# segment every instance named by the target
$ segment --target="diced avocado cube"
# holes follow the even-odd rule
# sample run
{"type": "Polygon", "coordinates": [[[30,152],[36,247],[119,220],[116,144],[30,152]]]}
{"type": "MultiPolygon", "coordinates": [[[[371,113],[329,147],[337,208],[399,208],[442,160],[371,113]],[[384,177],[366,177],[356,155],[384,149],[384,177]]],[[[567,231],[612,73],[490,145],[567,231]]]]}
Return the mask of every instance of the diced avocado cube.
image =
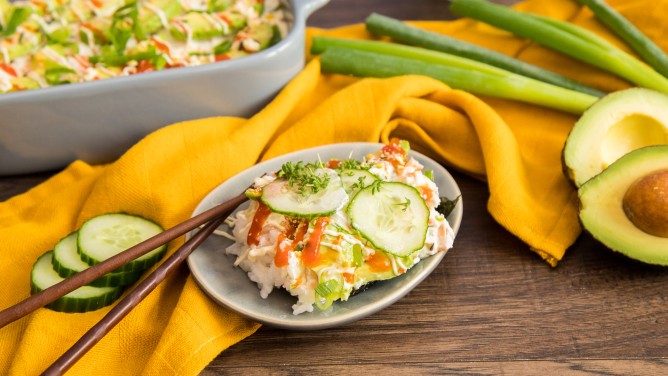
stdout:
{"type": "MultiPolygon", "coordinates": [[[[221,25],[217,25],[215,19],[212,20],[205,18],[208,17],[198,12],[190,12],[172,22],[170,26],[170,31],[173,37],[178,40],[185,40],[187,37],[186,31],[182,25],[189,29],[192,34],[192,38],[197,39],[207,39],[225,34],[226,29],[221,25]]],[[[214,16],[208,16],[213,18],[214,16]]]]}
{"type": "Polygon", "coordinates": [[[20,78],[16,78],[14,82],[13,82],[15,87],[19,90],[24,90],[35,89],[40,87],[39,83],[35,80],[31,78],[27,77],[18,77],[20,78]]]}
{"type": "Polygon", "coordinates": [[[248,36],[258,42],[261,50],[265,49],[273,44],[276,30],[273,26],[267,23],[259,23],[251,28],[248,33],[248,36]]]}
{"type": "Polygon", "coordinates": [[[171,18],[177,16],[182,10],[182,6],[180,1],[170,0],[151,0],[147,2],[151,6],[144,5],[139,8],[139,22],[138,24],[139,32],[144,38],[158,31],[163,27],[163,23],[168,23],[171,18]]]}
{"type": "Polygon", "coordinates": [[[227,10],[232,4],[232,0],[209,0],[208,4],[208,8],[209,12],[219,12],[227,10]]]}

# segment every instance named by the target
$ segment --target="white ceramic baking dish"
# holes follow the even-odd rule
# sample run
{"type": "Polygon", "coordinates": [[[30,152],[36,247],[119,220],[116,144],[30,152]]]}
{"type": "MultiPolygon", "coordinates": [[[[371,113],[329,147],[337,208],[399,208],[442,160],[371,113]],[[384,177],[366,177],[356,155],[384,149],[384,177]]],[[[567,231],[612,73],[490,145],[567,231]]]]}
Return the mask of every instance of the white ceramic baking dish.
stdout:
{"type": "Polygon", "coordinates": [[[96,81],[18,92],[0,94],[0,175],[6,176],[58,169],[77,159],[96,164],[112,161],[145,135],[161,127],[184,120],[215,116],[251,116],[272,99],[282,87],[302,69],[304,64],[306,19],[314,11],[326,4],[329,0],[285,0],[285,4],[292,12],[292,25],[285,39],[268,49],[246,57],[192,67],[179,68],[96,81]]]}

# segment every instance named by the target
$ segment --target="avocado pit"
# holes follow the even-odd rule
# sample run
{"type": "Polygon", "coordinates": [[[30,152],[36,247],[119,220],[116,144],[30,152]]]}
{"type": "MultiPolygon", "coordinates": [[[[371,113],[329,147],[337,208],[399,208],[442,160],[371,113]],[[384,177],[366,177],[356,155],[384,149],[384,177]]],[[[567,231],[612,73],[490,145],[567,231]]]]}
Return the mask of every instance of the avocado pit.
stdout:
{"type": "Polygon", "coordinates": [[[639,229],[651,235],[664,238],[668,238],[668,168],[650,173],[636,180],[628,189],[623,197],[622,204],[624,212],[629,220],[639,229]]]}

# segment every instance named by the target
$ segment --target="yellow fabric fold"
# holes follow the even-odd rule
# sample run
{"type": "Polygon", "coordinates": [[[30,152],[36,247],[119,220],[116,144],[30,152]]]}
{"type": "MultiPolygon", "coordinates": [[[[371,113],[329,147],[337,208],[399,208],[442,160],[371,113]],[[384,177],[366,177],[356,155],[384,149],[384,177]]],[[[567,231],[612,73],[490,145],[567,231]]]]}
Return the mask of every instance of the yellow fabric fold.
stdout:
{"type": "MultiPolygon", "coordinates": [[[[259,161],[307,147],[349,141],[386,141],[391,137],[407,138],[413,147],[449,167],[478,178],[490,187],[489,212],[498,222],[554,266],[580,233],[576,215],[575,193],[561,173],[560,152],[576,116],[521,103],[471,95],[426,77],[408,76],[385,79],[364,79],[320,74],[318,58],[311,58],[307,66],[267,107],[250,119],[222,117],[195,120],[169,125],[147,136],[111,165],[91,166],[79,161],[28,192],[0,204],[0,273],[3,287],[0,296],[0,310],[28,297],[31,266],[36,258],[91,216],[109,212],[127,212],[145,216],[168,228],[188,218],[200,200],[217,185],[259,161]]],[[[185,266],[168,279],[73,367],[71,374],[119,375],[124,374],[195,375],[222,351],[256,331],[259,326],[232,313],[210,300],[196,285],[185,266]]],[[[109,311],[109,307],[83,314],[64,314],[42,309],[0,330],[0,374],[31,375],[41,372],[109,311]]],[[[451,22],[413,22],[418,26],[480,44],[569,76],[600,88],[616,91],[629,85],[599,70],[477,22],[462,20],[451,22]]],[[[668,7],[668,0],[610,0],[611,4],[666,48],[667,38],[659,13],[645,10],[668,7]]],[[[616,40],[573,0],[534,0],[519,4],[518,8],[578,23],[612,40],[616,40]]],[[[309,29],[309,36],[320,34],[372,39],[360,24],[328,31],[309,29]]],[[[169,254],[182,244],[182,239],[170,243],[169,254]]]]}

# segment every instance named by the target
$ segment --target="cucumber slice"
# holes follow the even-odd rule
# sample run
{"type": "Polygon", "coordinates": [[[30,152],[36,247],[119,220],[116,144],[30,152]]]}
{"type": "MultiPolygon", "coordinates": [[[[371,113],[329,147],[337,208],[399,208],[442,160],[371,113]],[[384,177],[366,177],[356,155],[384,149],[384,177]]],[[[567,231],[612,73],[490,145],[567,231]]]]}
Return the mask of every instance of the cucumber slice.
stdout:
{"type": "MultiPolygon", "coordinates": [[[[123,293],[123,287],[102,287],[82,286],[46,306],[46,307],[59,312],[85,312],[95,310],[110,305],[123,293]]],[[[60,282],[64,279],[52,268],[52,261],[53,251],[48,251],[37,259],[31,272],[31,294],[34,294],[60,282]]]]}
{"type": "MultiPolygon", "coordinates": [[[[90,265],[83,261],[77,251],[77,238],[78,232],[73,232],[58,242],[54,247],[52,263],[54,269],[61,277],[66,278],[71,276],[88,268],[90,265]]],[[[89,286],[102,287],[113,287],[130,285],[139,279],[142,273],[141,269],[136,271],[122,272],[115,272],[109,273],[90,283],[89,286]]]]}
{"type": "MultiPolygon", "coordinates": [[[[97,216],[88,220],[81,226],[77,239],[79,253],[83,261],[91,265],[101,262],[163,231],[163,228],[154,222],[139,216],[121,213],[111,213],[97,216]]],[[[114,272],[122,272],[142,270],[151,266],[164,256],[167,246],[163,245],[119,268],[114,272]]]]}
{"type": "Polygon", "coordinates": [[[316,173],[329,175],[329,182],[327,186],[314,193],[310,192],[299,192],[297,188],[290,185],[289,181],[285,179],[278,179],[270,183],[263,187],[260,200],[274,212],[295,217],[303,217],[308,218],[326,216],[332,215],[348,201],[348,195],[343,187],[341,179],[334,170],[326,169],[320,169],[316,173]]]}
{"type": "Polygon", "coordinates": [[[339,174],[341,178],[343,186],[345,190],[349,197],[353,197],[358,191],[367,186],[371,184],[375,181],[379,179],[377,176],[371,173],[367,170],[353,169],[343,169],[339,174]]]}
{"type": "Polygon", "coordinates": [[[349,205],[347,210],[353,227],[366,239],[370,241],[375,247],[397,256],[407,256],[420,249],[424,246],[428,226],[429,210],[424,200],[415,188],[407,184],[396,182],[386,182],[380,180],[360,190],[349,205]]]}

